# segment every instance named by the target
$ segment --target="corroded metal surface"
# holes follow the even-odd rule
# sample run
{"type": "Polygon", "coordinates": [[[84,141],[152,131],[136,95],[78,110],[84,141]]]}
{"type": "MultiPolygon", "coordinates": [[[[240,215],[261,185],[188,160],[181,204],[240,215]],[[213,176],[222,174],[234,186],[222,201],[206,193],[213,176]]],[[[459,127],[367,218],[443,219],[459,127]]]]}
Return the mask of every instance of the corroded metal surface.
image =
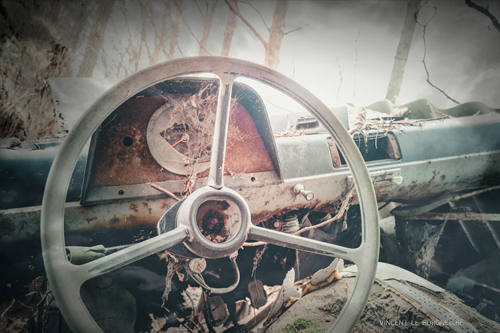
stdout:
{"type": "MultiPolygon", "coordinates": [[[[132,202],[83,207],[76,203],[68,203],[65,207],[66,214],[65,223],[66,233],[93,231],[98,232],[108,230],[147,227],[155,227],[162,215],[169,207],[176,202],[172,199],[166,199],[162,200],[144,200],[132,202]]],[[[38,238],[40,231],[40,222],[41,206],[3,211],[0,216],[0,224],[2,227],[1,242],[13,242],[38,238]]]]}
{"type": "MultiPolygon", "coordinates": [[[[332,174],[289,180],[282,183],[271,173],[267,173],[226,176],[227,186],[234,189],[244,197],[250,208],[254,225],[294,210],[303,209],[312,209],[335,213],[335,208],[348,190],[348,178],[350,174],[346,167],[332,174]],[[315,200],[309,201],[294,193],[293,188],[299,182],[315,192],[315,200]]],[[[395,199],[403,199],[410,200],[438,195],[500,183],[500,174],[495,166],[500,164],[500,152],[493,152],[402,164],[400,164],[402,180],[401,186],[396,184],[379,186],[375,182],[375,191],[380,202],[395,199]]],[[[128,202],[82,207],[74,203],[68,204],[66,211],[67,231],[103,230],[110,228],[120,229],[145,226],[154,228],[162,215],[175,201],[158,192],[156,200],[135,200],[128,202]]],[[[0,242],[7,242],[34,239],[39,235],[40,207],[0,210],[0,242]]],[[[394,170],[394,164],[379,167],[369,167],[370,172],[394,170]]],[[[146,196],[152,197],[157,191],[146,184],[144,188],[152,191],[142,193],[146,196]]],[[[195,188],[203,186],[207,179],[198,179],[195,188]]],[[[183,181],[179,181],[174,189],[180,189],[183,181]]],[[[353,196],[353,204],[357,204],[357,197],[353,196]]],[[[126,193],[128,188],[124,187],[126,193]]]]}
{"type": "MultiPolygon", "coordinates": [[[[345,168],[336,173],[287,181],[279,184],[278,179],[271,177],[271,173],[262,173],[264,179],[259,179],[259,174],[242,175],[226,176],[227,186],[234,189],[244,197],[250,208],[254,225],[294,210],[303,209],[312,209],[335,213],[335,208],[347,191],[349,171],[345,168]],[[315,192],[315,200],[307,201],[300,195],[296,195],[293,191],[294,186],[299,182],[315,192]],[[251,177],[256,178],[252,183],[251,177]]],[[[386,201],[392,199],[417,199],[479,187],[500,182],[500,175],[495,166],[500,164],[500,152],[493,152],[411,163],[401,165],[402,185],[397,184],[378,186],[375,182],[375,190],[379,201],[386,201]]],[[[72,203],[67,205],[66,220],[68,231],[103,230],[109,228],[120,229],[145,226],[154,227],[163,214],[175,201],[171,199],[162,199],[162,194],[158,193],[158,200],[142,200],[85,207],[72,203]]],[[[0,242],[7,242],[34,239],[39,235],[40,207],[0,210],[0,242]]],[[[370,172],[394,169],[394,165],[388,165],[383,167],[369,168],[370,172]]],[[[198,179],[196,188],[203,186],[207,179],[198,179]]],[[[152,191],[144,194],[151,195],[156,191],[148,186],[152,191]]],[[[353,204],[357,204],[357,198],[353,197],[353,204]]],[[[179,181],[178,188],[183,185],[179,181]]]]}
{"type": "MultiPolygon", "coordinates": [[[[180,96],[145,96],[139,94],[123,104],[104,121],[98,133],[98,138],[92,168],[92,176],[89,188],[109,186],[137,184],[173,180],[185,180],[186,176],[181,176],[167,171],[155,160],[149,149],[146,135],[149,120],[155,111],[168,100],[180,96]]],[[[225,169],[227,174],[249,173],[256,172],[275,171],[274,165],[260,136],[257,128],[250,114],[241,104],[237,102],[229,119],[229,127],[225,169]]],[[[204,171],[197,176],[206,177],[209,171],[204,171]]]]}

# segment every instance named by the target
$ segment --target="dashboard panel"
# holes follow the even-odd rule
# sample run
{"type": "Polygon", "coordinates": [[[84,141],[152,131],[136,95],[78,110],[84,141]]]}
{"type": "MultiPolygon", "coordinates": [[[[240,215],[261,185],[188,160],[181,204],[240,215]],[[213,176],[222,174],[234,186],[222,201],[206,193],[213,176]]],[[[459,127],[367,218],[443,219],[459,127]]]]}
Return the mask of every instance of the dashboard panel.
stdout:
{"type": "MultiPolygon", "coordinates": [[[[86,193],[102,188],[108,188],[139,184],[175,181],[186,181],[186,186],[189,178],[204,178],[208,176],[217,102],[218,80],[201,78],[183,78],[163,82],[149,88],[134,96],[119,107],[105,120],[94,134],[91,141],[82,204],[86,201],[86,193]]],[[[229,125],[225,164],[225,175],[233,175],[263,173],[272,173],[279,174],[279,165],[273,135],[264,106],[258,95],[250,88],[242,84],[236,83],[233,89],[233,95],[229,125]]],[[[124,194],[123,189],[116,192],[118,200],[124,194]]]]}

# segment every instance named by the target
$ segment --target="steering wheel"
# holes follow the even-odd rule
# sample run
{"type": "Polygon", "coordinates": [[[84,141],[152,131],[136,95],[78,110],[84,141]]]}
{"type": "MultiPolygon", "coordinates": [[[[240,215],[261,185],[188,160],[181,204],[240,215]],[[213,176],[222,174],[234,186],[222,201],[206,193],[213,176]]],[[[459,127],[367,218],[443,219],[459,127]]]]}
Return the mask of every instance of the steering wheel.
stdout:
{"type": "Polygon", "coordinates": [[[52,165],[44,193],[41,218],[41,235],[43,256],[48,279],[59,308],[73,332],[102,332],[83,303],[80,294],[80,288],[85,281],[117,269],[182,242],[190,250],[200,257],[219,258],[233,255],[247,239],[263,241],[280,246],[344,259],[355,262],[358,266],[358,273],[353,291],[329,332],[352,332],[365,306],[373,283],[378,260],[379,244],[379,234],[377,202],[371,180],[361,155],[353,140],[335,115],[316,97],[293,80],[264,66],[233,58],[209,56],[175,59],[141,70],[117,84],[92,104],[67,137],[52,165]],[[195,191],[184,201],[179,209],[173,229],[120,251],[79,266],[70,263],[66,257],[64,234],[64,216],[67,191],[78,157],[89,138],[103,121],[119,106],[140,91],[157,83],[182,75],[211,72],[219,77],[220,83],[211,159],[207,186],[195,191]],[[362,219],[362,241],[358,248],[352,249],[251,225],[249,207],[241,195],[230,189],[224,187],[223,176],[232,87],[235,78],[242,76],[258,80],[284,93],[299,103],[319,120],[333,137],[349,166],[357,189],[362,219]],[[200,206],[212,200],[227,200],[238,210],[241,217],[238,225],[227,241],[220,243],[213,242],[204,237],[199,228],[196,215],[200,206]]]}

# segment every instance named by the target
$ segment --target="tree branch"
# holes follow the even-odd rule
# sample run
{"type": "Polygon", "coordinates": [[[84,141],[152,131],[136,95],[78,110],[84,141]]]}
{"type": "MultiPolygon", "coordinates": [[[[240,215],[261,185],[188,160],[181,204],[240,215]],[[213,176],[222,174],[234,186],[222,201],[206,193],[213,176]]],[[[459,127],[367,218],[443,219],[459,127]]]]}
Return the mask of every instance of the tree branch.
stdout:
{"type": "Polygon", "coordinates": [[[426,42],[426,29],[429,22],[433,19],[437,12],[437,8],[433,6],[434,10],[434,13],[430,19],[423,25],[417,20],[417,24],[418,24],[423,27],[423,37],[424,49],[424,53],[422,61],[426,73],[427,79],[426,77],[426,82],[434,88],[441,92],[446,98],[453,102],[457,104],[461,103],[454,99],[450,96],[443,90],[435,85],[430,81],[430,76],[426,63],[426,51],[427,47],[426,42]]]}
{"type": "Polygon", "coordinates": [[[212,55],[206,48],[210,31],[210,29],[213,19],[217,5],[218,0],[211,0],[211,6],[209,10],[209,6],[210,2],[206,1],[206,13],[204,17],[202,17],[203,27],[203,34],[199,44],[200,48],[199,55],[204,55],[207,53],[211,55],[212,55]]]}
{"type": "Polygon", "coordinates": [[[310,25],[308,24],[306,24],[306,25],[298,27],[299,28],[296,28],[284,33],[284,35],[287,35],[296,31],[300,30],[305,27],[310,25]]]}
{"type": "Polygon", "coordinates": [[[184,57],[184,54],[181,49],[179,45],[177,45],[177,48],[182,57],[184,57]]]}
{"type": "Polygon", "coordinates": [[[496,17],[489,11],[488,6],[484,7],[481,6],[475,3],[470,0],[465,0],[465,4],[470,7],[474,9],[488,17],[492,22],[493,26],[500,32],[500,23],[496,17]]]}
{"type": "MultiPolygon", "coordinates": [[[[181,14],[182,12],[181,7],[182,9],[182,3],[179,1],[174,1],[175,5],[177,9],[175,19],[172,16],[172,11],[169,3],[167,2],[168,13],[171,24],[170,29],[170,36],[169,34],[170,44],[169,50],[168,54],[165,49],[163,52],[165,55],[166,60],[173,59],[176,47],[178,49],[178,38],[179,26],[182,20],[181,14]]],[[[182,56],[182,52],[181,53],[182,56]]]]}
{"type": "Polygon", "coordinates": [[[177,48],[179,52],[181,55],[181,57],[184,57],[184,54],[182,50],[178,44],[177,47],[177,48]]]}
{"type": "Polygon", "coordinates": [[[192,30],[185,20],[183,15],[182,14],[183,20],[183,21],[187,27],[190,32],[190,33],[195,40],[199,43],[200,43],[200,40],[197,38],[192,30]]]}
{"type": "Polygon", "coordinates": [[[261,11],[259,11],[250,3],[246,1],[238,1],[240,2],[248,5],[256,11],[260,17],[263,23],[267,29],[268,30],[270,30],[269,26],[268,26],[260,12],[261,11]]]}
{"type": "Polygon", "coordinates": [[[172,198],[177,201],[180,201],[180,199],[173,193],[158,185],[153,183],[151,186],[152,187],[157,190],[166,194],[172,198]]]}
{"type": "Polygon", "coordinates": [[[225,0],[225,1],[228,6],[230,10],[234,12],[236,16],[238,16],[249,28],[264,46],[265,47],[267,47],[267,43],[262,37],[255,29],[242,15],[238,9],[233,7],[228,0],[225,0]]]}
{"type": "Polygon", "coordinates": [[[83,58],[78,71],[77,77],[91,77],[95,68],[100,50],[101,50],[107,25],[114,5],[114,0],[108,0],[101,2],[100,6],[93,23],[87,43],[83,58]]]}
{"type": "MultiPolygon", "coordinates": [[[[237,19],[235,14],[233,11],[229,10],[228,12],[226,24],[224,31],[224,36],[221,49],[221,56],[229,56],[233,36],[237,26],[237,19]]],[[[233,5],[237,7],[237,3],[236,0],[230,0],[228,1],[232,1],[233,5]]]]}
{"type": "Polygon", "coordinates": [[[181,10],[179,3],[177,2],[175,2],[175,4],[180,11],[181,11],[180,14],[182,18],[183,23],[186,25],[192,36],[199,44],[200,42],[200,41],[196,36],[190,27],[186,20],[184,15],[181,10]]]}
{"type": "MultiPolygon", "coordinates": [[[[435,85],[430,81],[430,76],[425,60],[426,55],[425,36],[424,38],[424,56],[422,61],[426,74],[426,82],[431,86],[439,91],[448,99],[457,104],[459,104],[461,103],[450,96],[443,90],[435,85]]],[[[425,33],[425,27],[424,29],[424,35],[425,33]]]]}
{"type": "Polygon", "coordinates": [[[200,14],[200,15],[202,18],[203,19],[205,15],[201,9],[201,8],[198,3],[197,0],[193,0],[193,1],[195,4],[200,14]]]}

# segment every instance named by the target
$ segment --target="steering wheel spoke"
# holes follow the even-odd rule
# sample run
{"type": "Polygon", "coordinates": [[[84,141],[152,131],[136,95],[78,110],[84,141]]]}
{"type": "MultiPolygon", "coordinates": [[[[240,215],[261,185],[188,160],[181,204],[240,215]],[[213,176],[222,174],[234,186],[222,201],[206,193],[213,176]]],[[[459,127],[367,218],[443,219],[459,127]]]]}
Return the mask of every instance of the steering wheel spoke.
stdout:
{"type": "Polygon", "coordinates": [[[74,266],[78,273],[77,275],[81,282],[82,283],[90,279],[110,272],[144,258],[152,254],[160,252],[165,250],[185,240],[188,235],[187,228],[183,226],[180,226],[175,229],[155,237],[133,245],[120,251],[92,261],[83,265],[74,266]]]}
{"type": "Polygon", "coordinates": [[[210,165],[210,170],[207,185],[218,190],[223,187],[224,162],[225,158],[226,146],[231,102],[232,88],[237,75],[230,73],[214,73],[219,76],[220,80],[216,117],[210,165]]]}
{"type": "Polygon", "coordinates": [[[352,249],[307,238],[295,235],[277,231],[254,226],[252,226],[249,233],[249,239],[259,241],[270,243],[276,245],[313,253],[340,258],[354,262],[357,262],[359,249],[352,249]]]}

